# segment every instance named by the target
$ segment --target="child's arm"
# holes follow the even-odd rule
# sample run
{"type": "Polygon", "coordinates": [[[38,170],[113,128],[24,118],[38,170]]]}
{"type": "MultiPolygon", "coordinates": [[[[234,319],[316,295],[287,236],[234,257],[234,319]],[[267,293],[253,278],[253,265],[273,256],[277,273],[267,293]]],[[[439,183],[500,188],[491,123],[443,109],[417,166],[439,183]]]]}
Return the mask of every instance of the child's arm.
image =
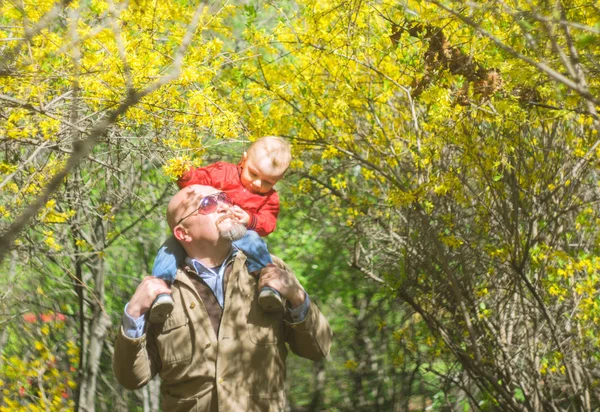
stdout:
{"type": "Polygon", "coordinates": [[[276,226],[276,222],[280,207],[279,198],[277,192],[273,192],[268,198],[264,205],[254,214],[248,213],[249,217],[249,221],[247,225],[247,229],[256,231],[261,237],[266,236],[275,230],[276,226]]]}

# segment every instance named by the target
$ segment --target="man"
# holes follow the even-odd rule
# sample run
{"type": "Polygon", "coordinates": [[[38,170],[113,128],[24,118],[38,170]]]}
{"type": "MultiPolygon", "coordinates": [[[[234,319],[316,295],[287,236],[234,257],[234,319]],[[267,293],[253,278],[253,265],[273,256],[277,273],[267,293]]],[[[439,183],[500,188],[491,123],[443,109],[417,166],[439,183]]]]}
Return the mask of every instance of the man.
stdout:
{"type": "Polygon", "coordinates": [[[161,279],[150,277],[143,279],[125,309],[122,328],[116,341],[113,362],[114,373],[122,385],[130,389],[142,388],[157,372],[161,377],[162,407],[164,411],[280,411],[284,409],[285,360],[287,355],[286,342],[295,354],[314,360],[328,356],[332,335],[327,321],[305,292],[292,272],[281,260],[274,258],[274,264],[263,269],[258,280],[247,271],[244,254],[232,248],[232,241],[244,235],[245,228],[234,215],[226,195],[209,186],[192,185],[183,189],[172,198],[167,208],[167,219],[174,236],[184,248],[188,256],[185,267],[180,268],[170,289],[161,279]],[[174,302],[174,310],[164,323],[146,324],[145,316],[157,295],[170,292],[174,302]],[[269,286],[279,291],[288,303],[287,313],[266,313],[258,305],[258,289],[269,286]]]}

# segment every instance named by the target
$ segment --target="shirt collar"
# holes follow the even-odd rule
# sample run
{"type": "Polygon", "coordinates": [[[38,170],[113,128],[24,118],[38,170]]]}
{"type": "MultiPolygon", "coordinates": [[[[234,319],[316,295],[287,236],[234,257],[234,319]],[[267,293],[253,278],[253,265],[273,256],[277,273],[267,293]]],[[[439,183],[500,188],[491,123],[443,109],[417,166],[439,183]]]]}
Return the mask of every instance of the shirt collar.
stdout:
{"type": "MultiPolygon", "coordinates": [[[[197,274],[203,273],[216,274],[211,268],[209,268],[197,260],[186,256],[185,262],[187,266],[196,271],[197,274]]],[[[220,268],[225,266],[233,260],[237,254],[238,250],[233,244],[230,252],[226,259],[222,263],[222,264],[218,266],[220,268]]]]}

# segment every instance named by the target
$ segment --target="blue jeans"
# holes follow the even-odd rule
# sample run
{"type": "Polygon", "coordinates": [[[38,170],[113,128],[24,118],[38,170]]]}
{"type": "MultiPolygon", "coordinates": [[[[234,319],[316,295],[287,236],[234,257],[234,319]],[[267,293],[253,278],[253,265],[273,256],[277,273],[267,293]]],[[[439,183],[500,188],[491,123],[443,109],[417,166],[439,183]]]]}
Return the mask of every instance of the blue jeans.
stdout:
{"type": "MultiPolygon", "coordinates": [[[[169,237],[160,248],[154,262],[152,273],[153,276],[160,278],[171,284],[175,277],[178,268],[184,261],[186,257],[185,250],[173,236],[169,237]]],[[[259,271],[272,261],[265,241],[254,231],[249,230],[245,236],[239,240],[232,243],[247,255],[247,266],[249,272],[259,271]]]]}

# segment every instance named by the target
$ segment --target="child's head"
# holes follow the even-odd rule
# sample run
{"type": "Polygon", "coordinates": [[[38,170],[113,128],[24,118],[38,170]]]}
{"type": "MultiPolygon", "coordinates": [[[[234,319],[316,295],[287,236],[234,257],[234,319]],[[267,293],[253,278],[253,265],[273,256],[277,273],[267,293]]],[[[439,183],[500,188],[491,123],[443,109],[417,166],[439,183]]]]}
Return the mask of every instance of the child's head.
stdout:
{"type": "Polygon", "coordinates": [[[278,181],[282,179],[291,161],[291,149],[289,143],[282,138],[271,136],[266,136],[255,141],[243,155],[240,165],[242,169],[240,177],[243,186],[252,193],[263,194],[269,192],[278,181]]]}

